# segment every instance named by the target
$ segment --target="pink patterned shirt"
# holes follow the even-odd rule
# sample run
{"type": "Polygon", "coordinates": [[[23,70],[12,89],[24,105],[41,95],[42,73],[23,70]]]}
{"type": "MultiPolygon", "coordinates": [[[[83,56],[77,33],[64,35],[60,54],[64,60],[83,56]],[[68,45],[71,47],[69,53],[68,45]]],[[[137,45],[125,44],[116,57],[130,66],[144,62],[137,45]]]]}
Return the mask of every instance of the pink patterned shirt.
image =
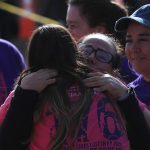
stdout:
{"type": "MultiPolygon", "coordinates": [[[[84,114],[83,118],[81,122],[80,128],[72,149],[75,150],[130,150],[130,146],[127,137],[126,133],[123,127],[122,122],[120,119],[118,114],[110,102],[110,100],[103,95],[104,94],[94,92],[95,93],[92,98],[92,103],[88,112],[84,114]]],[[[53,113],[48,110],[46,106],[45,108],[40,119],[35,125],[31,141],[31,145],[30,143],[29,148],[31,150],[51,150],[51,143],[55,138],[55,137],[57,122],[53,113]]],[[[7,99],[0,109],[0,124],[1,124],[9,106],[12,98],[14,96],[14,92],[12,92],[7,99]]],[[[76,101],[78,100],[80,95],[75,87],[71,87],[69,91],[68,90],[68,94],[72,101],[76,101]]],[[[67,141],[69,141],[69,139],[68,138],[62,148],[62,150],[69,150],[67,141]]]]}

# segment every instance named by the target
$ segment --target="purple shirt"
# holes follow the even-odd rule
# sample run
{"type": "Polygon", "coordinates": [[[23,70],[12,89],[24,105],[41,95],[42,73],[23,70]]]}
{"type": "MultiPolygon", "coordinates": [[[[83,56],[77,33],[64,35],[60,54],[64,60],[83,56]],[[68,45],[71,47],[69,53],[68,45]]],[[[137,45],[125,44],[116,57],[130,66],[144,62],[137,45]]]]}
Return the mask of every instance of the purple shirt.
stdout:
{"type": "Polygon", "coordinates": [[[123,57],[121,57],[119,69],[120,74],[123,80],[128,84],[133,81],[138,77],[138,74],[134,71],[133,71],[129,65],[128,60],[124,55],[123,57]]]}
{"type": "Polygon", "coordinates": [[[137,79],[127,85],[130,85],[128,86],[134,88],[135,91],[138,98],[141,102],[145,103],[149,110],[150,110],[150,82],[145,81],[142,75],[140,75],[137,79]]]}
{"type": "MultiPolygon", "coordinates": [[[[12,90],[14,83],[16,79],[19,75],[26,67],[25,61],[22,54],[21,53],[14,44],[13,44],[8,41],[1,39],[0,40],[0,69],[2,75],[3,75],[6,91],[7,89],[7,93],[8,93],[12,90]]],[[[2,86],[1,84],[0,86],[2,86]]],[[[0,100],[1,102],[1,98],[0,100]]]]}

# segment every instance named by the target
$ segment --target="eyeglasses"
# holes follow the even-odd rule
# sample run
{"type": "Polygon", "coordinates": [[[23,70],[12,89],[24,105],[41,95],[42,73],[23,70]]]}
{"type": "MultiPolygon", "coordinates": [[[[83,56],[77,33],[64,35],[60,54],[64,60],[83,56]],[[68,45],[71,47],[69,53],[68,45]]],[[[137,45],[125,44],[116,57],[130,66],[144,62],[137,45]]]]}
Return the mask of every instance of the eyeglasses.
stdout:
{"type": "Polygon", "coordinates": [[[95,57],[99,62],[106,63],[111,63],[113,60],[113,55],[110,53],[104,50],[99,48],[95,49],[92,45],[88,45],[81,43],[77,46],[79,46],[79,50],[86,56],[84,57],[88,57],[94,52],[95,53],[95,57]]]}

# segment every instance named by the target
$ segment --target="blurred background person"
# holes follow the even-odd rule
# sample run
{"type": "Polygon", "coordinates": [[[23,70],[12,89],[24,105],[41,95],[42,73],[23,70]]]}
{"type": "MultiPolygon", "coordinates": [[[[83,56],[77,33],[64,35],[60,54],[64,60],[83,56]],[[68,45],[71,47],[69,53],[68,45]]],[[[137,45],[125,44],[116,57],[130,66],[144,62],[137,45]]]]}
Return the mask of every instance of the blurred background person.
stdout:
{"type": "Polygon", "coordinates": [[[7,96],[8,96],[9,92],[13,89],[14,84],[16,80],[16,79],[21,72],[26,68],[26,64],[23,56],[19,50],[15,45],[8,41],[3,39],[0,39],[0,64],[1,78],[1,82],[0,89],[3,94],[0,95],[2,95],[0,101],[0,106],[4,101],[7,96]]]}
{"type": "Polygon", "coordinates": [[[124,5],[126,5],[129,11],[129,14],[131,14],[137,9],[143,5],[145,4],[149,4],[150,1],[148,0],[124,0],[124,5]]]}

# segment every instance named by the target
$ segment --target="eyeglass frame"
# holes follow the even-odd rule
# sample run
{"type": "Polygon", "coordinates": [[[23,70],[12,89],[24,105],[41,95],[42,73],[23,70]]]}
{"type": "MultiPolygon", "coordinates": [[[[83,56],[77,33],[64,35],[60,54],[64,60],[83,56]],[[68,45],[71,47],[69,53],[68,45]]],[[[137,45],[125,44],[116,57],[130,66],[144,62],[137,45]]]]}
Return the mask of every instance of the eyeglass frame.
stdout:
{"type": "Polygon", "coordinates": [[[106,63],[111,64],[109,63],[113,62],[114,57],[112,53],[111,55],[111,53],[104,50],[105,49],[98,48],[94,48],[92,45],[83,43],[79,43],[78,46],[79,50],[85,54],[86,56],[87,57],[88,57],[93,53],[94,53],[96,60],[102,63],[106,63]],[[109,61],[102,61],[102,59],[99,59],[97,55],[97,51],[98,53],[100,51],[110,56],[111,57],[109,61]],[[90,53],[86,53],[88,54],[86,55],[87,54],[83,52],[87,52],[86,49],[86,47],[90,47],[92,51],[90,53]]]}

